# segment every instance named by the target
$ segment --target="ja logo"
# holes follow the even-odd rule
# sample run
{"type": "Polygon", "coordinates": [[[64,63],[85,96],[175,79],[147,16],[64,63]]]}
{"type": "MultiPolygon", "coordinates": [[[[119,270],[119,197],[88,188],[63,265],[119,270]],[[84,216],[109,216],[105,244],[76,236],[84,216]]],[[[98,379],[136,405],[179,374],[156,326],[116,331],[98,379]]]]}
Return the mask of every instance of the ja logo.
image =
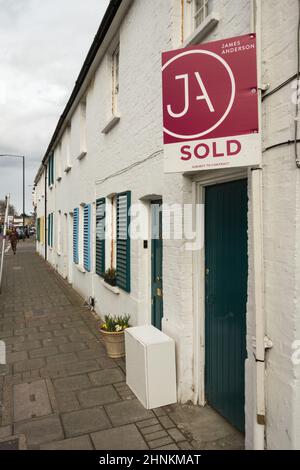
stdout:
{"type": "MultiPolygon", "coordinates": [[[[184,97],[185,105],[183,111],[179,113],[174,113],[171,108],[171,104],[166,107],[170,116],[176,118],[180,118],[184,116],[188,113],[190,104],[189,102],[190,98],[189,89],[189,74],[185,74],[183,75],[176,75],[175,78],[176,80],[183,79],[184,81],[184,97]]],[[[196,100],[205,100],[211,113],[215,111],[207,92],[200,75],[198,71],[194,73],[196,79],[203,94],[196,96],[196,100]]]]}
{"type": "Polygon", "coordinates": [[[211,51],[203,49],[192,49],[183,51],[169,59],[163,66],[164,131],[169,136],[182,140],[199,138],[211,133],[225,121],[231,110],[235,99],[236,87],[234,75],[228,63],[219,55],[211,51]]]}
{"type": "Polygon", "coordinates": [[[0,341],[0,365],[5,365],[6,363],[6,346],[4,342],[5,341],[0,341]]]}

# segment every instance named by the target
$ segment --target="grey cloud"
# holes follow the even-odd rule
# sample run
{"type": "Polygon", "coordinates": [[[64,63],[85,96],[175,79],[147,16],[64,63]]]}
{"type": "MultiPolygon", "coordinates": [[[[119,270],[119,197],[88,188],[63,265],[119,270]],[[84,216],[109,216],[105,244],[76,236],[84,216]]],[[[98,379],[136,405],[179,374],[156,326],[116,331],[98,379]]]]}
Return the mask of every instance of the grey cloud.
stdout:
{"type": "MultiPolygon", "coordinates": [[[[6,152],[26,155],[26,175],[28,184],[32,184],[35,175],[60,115],[73,87],[81,66],[108,4],[107,0],[0,0],[0,61],[1,65],[0,82],[0,154],[6,152]]],[[[13,202],[20,211],[22,199],[20,191],[18,162],[0,157],[0,199],[7,192],[11,192],[13,202]]],[[[26,207],[31,208],[30,198],[26,207]]]]}

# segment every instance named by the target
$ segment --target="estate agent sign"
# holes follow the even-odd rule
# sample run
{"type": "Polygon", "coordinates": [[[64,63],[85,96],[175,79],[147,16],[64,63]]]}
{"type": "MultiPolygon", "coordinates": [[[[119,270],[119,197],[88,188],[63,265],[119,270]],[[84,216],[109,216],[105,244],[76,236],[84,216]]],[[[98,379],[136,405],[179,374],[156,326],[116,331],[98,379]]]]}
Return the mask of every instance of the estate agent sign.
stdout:
{"type": "Polygon", "coordinates": [[[255,34],[241,36],[163,53],[162,58],[164,147],[165,159],[165,172],[181,172],[255,165],[260,164],[260,143],[258,113],[257,70],[256,57],[256,39],[255,34]]]}

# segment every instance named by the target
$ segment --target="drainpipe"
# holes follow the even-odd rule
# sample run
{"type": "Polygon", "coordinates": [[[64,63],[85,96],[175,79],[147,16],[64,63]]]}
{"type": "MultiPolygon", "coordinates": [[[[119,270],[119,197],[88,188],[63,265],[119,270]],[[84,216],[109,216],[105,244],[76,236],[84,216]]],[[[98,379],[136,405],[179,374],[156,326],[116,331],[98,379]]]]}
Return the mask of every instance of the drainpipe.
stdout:
{"type": "Polygon", "coordinates": [[[265,324],[263,302],[263,289],[264,281],[263,258],[263,248],[262,244],[263,240],[262,213],[262,169],[256,169],[251,172],[252,210],[253,249],[253,266],[254,288],[255,330],[255,337],[253,346],[255,351],[255,373],[256,377],[255,382],[255,400],[256,408],[254,411],[254,421],[253,442],[254,450],[264,450],[265,414],[265,353],[264,340],[265,324]]]}
{"type": "Polygon", "coordinates": [[[47,260],[47,166],[44,162],[43,164],[45,173],[44,182],[44,191],[45,195],[44,210],[44,252],[45,260],[47,260]]]}
{"type": "MultiPolygon", "coordinates": [[[[263,251],[263,218],[262,185],[263,169],[261,168],[251,170],[251,188],[252,210],[253,250],[253,276],[254,284],[255,336],[253,345],[255,360],[255,388],[254,392],[255,398],[255,410],[253,410],[253,418],[254,422],[253,431],[253,446],[254,450],[264,450],[265,432],[265,351],[266,347],[265,340],[265,326],[264,303],[264,274],[263,251]]],[[[257,61],[259,108],[259,125],[262,133],[261,91],[264,87],[262,85],[261,62],[261,10],[262,4],[261,0],[253,0],[252,5],[252,26],[257,38],[257,61]]]]}

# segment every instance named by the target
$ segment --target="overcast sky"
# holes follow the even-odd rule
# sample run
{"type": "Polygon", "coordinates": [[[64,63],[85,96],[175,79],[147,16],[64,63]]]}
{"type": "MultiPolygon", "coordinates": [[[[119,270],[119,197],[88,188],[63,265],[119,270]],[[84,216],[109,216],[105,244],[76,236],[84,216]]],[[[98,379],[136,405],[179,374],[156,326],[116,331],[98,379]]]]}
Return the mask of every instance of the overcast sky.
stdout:
{"type": "MultiPolygon", "coordinates": [[[[83,62],[109,2],[108,0],[0,0],[0,154],[7,153],[26,155],[26,211],[32,211],[31,192],[34,178],[58,120],[69,97],[83,62]]],[[[0,199],[4,198],[5,194],[11,193],[11,201],[20,212],[22,208],[22,159],[0,157],[0,199]]]]}

